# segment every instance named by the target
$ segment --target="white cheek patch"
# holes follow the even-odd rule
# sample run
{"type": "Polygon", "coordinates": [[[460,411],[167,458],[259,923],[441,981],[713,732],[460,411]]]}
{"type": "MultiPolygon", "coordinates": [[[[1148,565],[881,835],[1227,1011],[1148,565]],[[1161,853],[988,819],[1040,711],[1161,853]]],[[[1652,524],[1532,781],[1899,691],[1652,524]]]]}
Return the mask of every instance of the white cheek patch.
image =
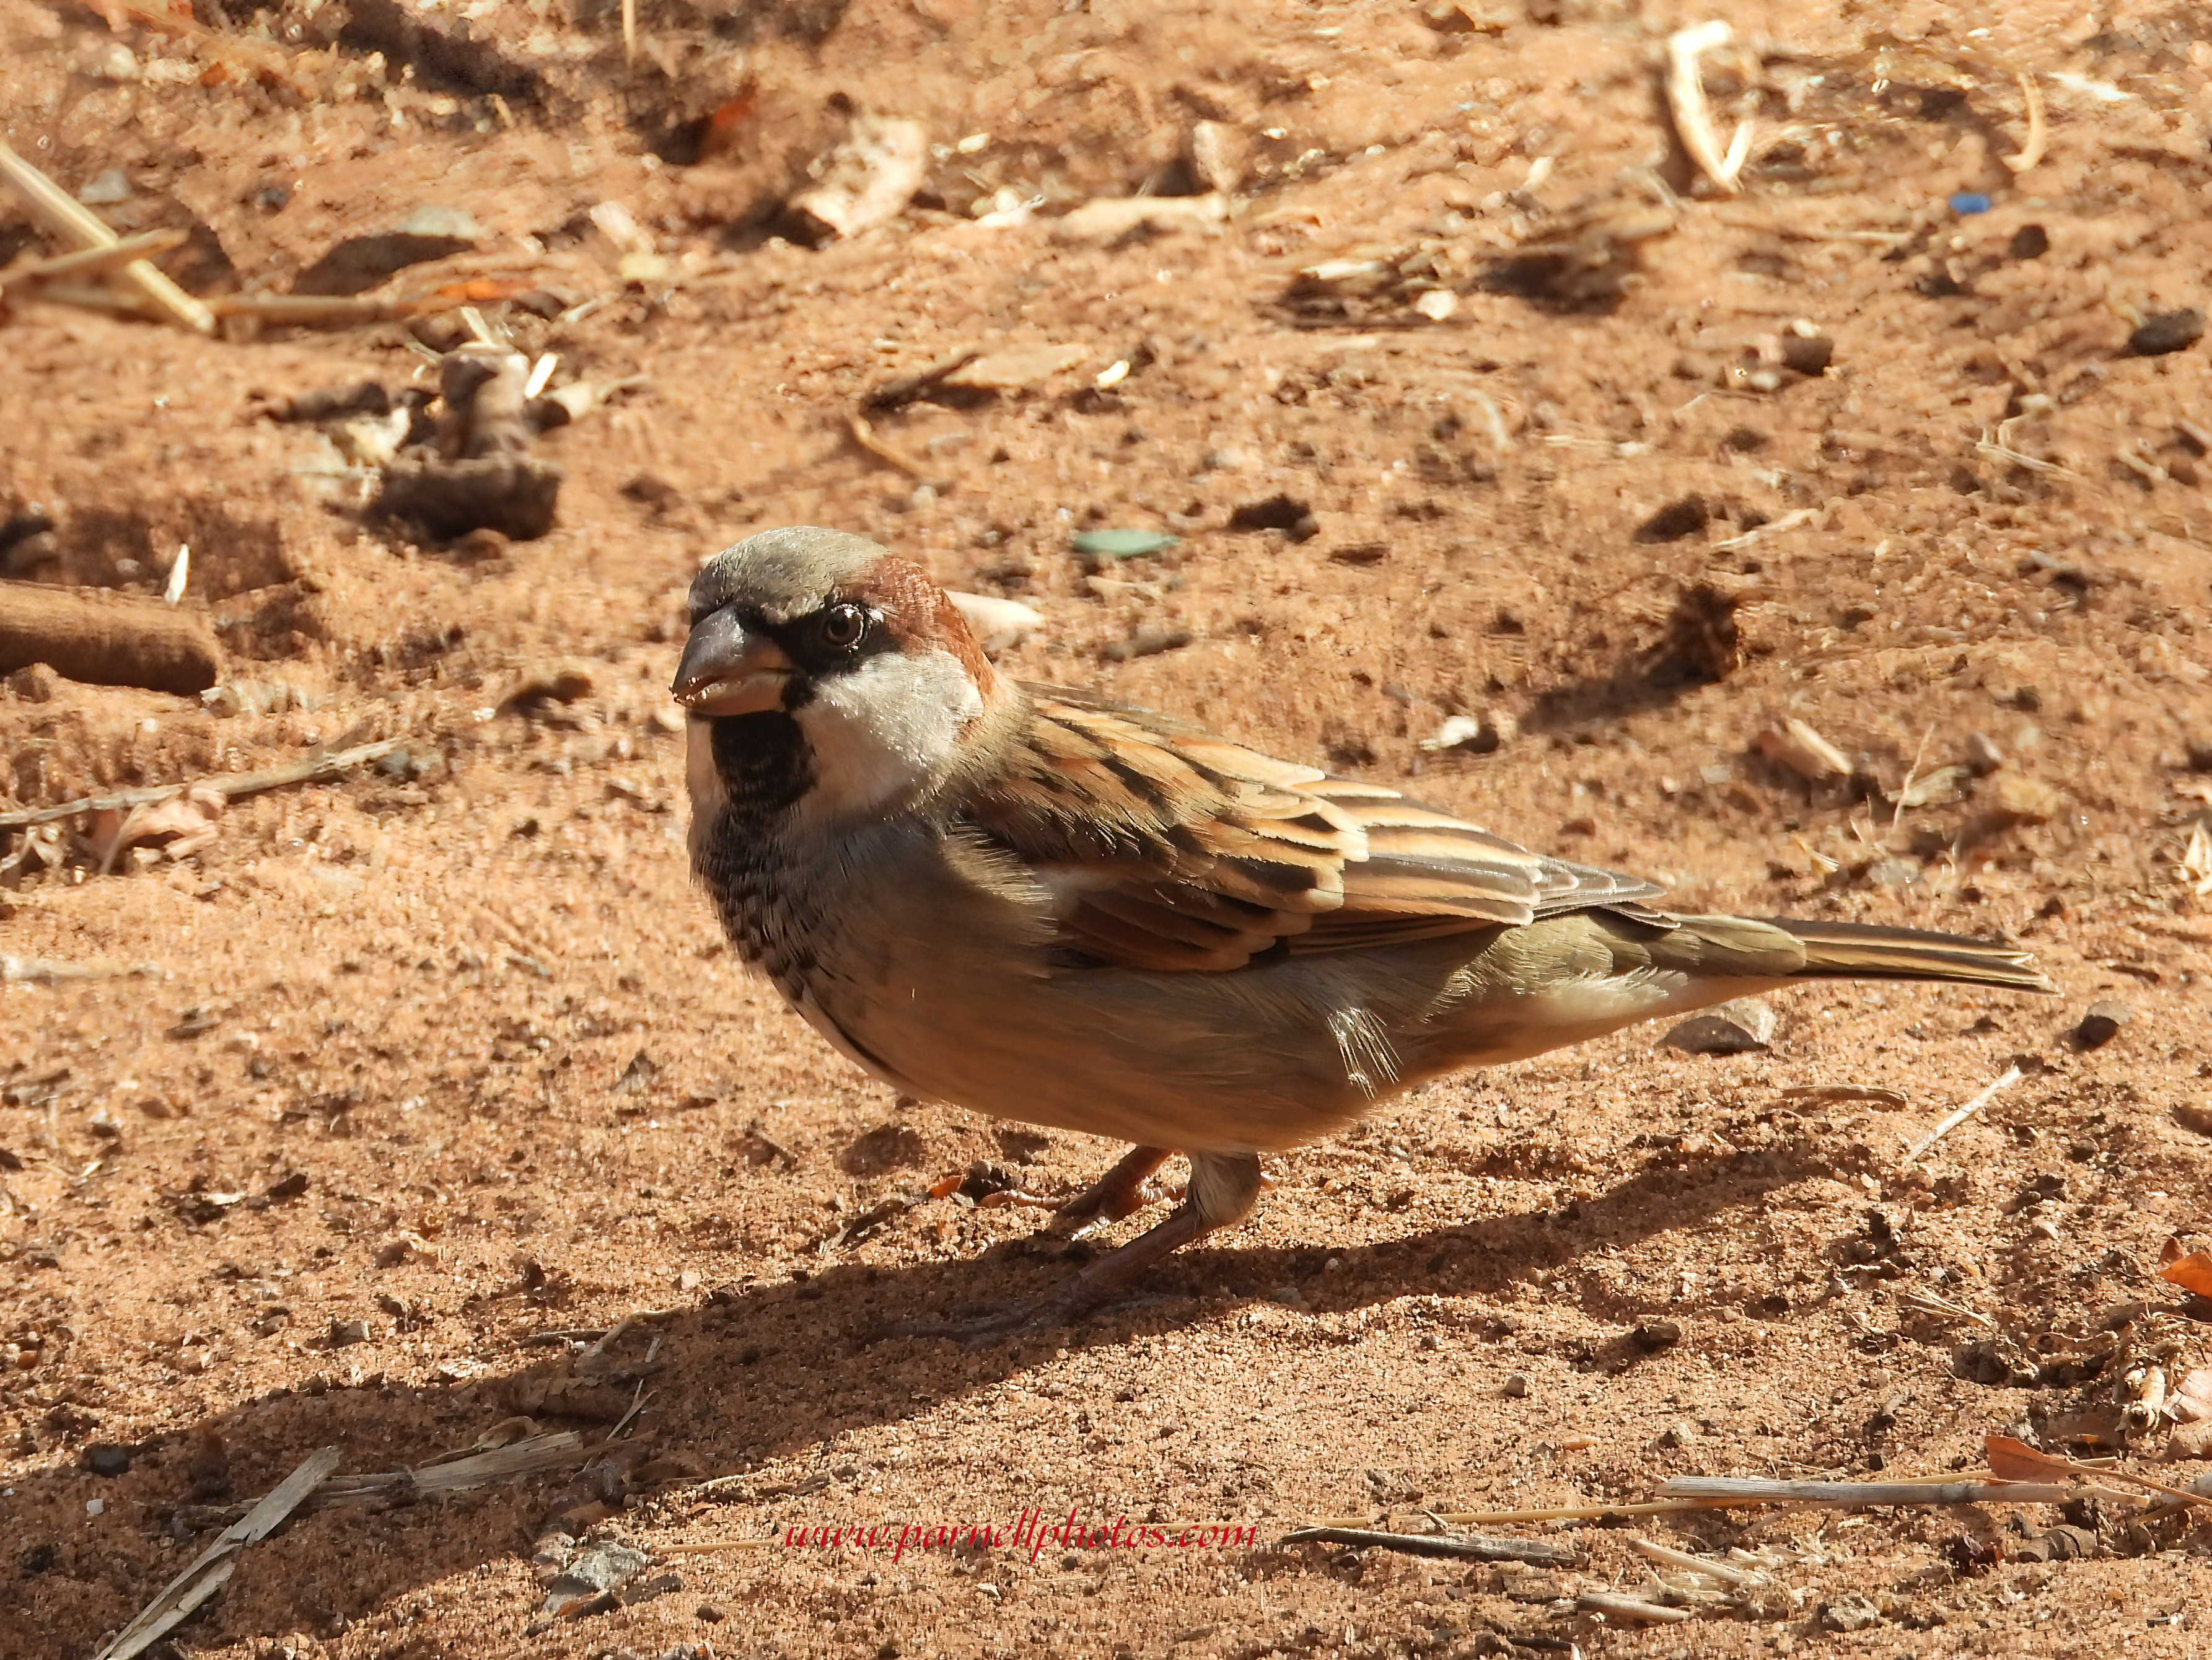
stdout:
{"type": "Polygon", "coordinates": [[[981,695],[962,665],[948,652],[934,649],[913,652],[887,651],[868,659],[853,670],[821,678],[813,698],[795,714],[809,745],[812,786],[799,808],[805,817],[834,818],[869,815],[909,797],[944,775],[957,753],[961,732],[983,708],[981,695]]]}

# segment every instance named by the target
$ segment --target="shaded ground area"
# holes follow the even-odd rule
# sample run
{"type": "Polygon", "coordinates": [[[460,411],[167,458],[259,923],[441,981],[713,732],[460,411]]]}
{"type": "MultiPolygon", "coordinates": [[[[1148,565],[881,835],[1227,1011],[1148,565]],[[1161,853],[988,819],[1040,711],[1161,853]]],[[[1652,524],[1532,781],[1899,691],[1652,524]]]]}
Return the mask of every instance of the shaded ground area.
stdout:
{"type": "MultiPolygon", "coordinates": [[[[228,689],[203,699],[27,677],[0,697],[0,812],[397,743],[343,777],[238,796],[181,859],[81,817],[0,846],[0,1654],[91,1655],[246,1500],[328,1444],[352,1472],[420,1464],[520,1416],[596,1441],[641,1402],[618,1470],[307,1515],[248,1554],[175,1651],[229,1656],[1171,1653],[2195,1653],[2212,1586],[2207,1531],[2130,1506],[1714,1514],[1638,1523],[1686,1549],[1759,1551],[1796,1602],[1638,1631],[1571,1609],[1579,1590],[1644,1584],[1626,1528],[1506,1528],[1580,1546],[1586,1566],[1527,1572],[1324,1548],[671,1552],[799,1526],[1084,1517],[1248,1525],[1637,1501],[1681,1473],[1839,1479],[1979,1468],[1990,1432],[2096,1452],[2136,1362],[2178,1383],[2212,1358],[2207,1308],[2156,1276],[2163,1254],[2212,1244],[2206,947],[2212,943],[2212,397],[2181,313],[2205,306],[2208,33],[2200,8],[1873,4],[1828,21],[1747,3],[1705,70],[1722,134],[1753,121],[1741,195],[1702,193],[1659,93],[1669,5],[646,4],[627,64],[618,8],[386,0],[200,10],[201,34],[0,0],[0,134],[125,232],[185,229],[164,265],[194,293],[445,296],[422,315],[305,331],[231,320],[213,338],[11,292],[0,343],[0,562],[17,579],[159,593],[179,544],[228,689]],[[2012,933],[2039,952],[2063,999],[1836,986],[1787,995],[1766,1053],[1684,1055],[1647,1031],[1420,1091],[1343,1139],[1284,1158],[1252,1224],[1170,1262],[1144,1298],[1048,1341],[975,1353],[874,1335],[890,1321],[1026,1298],[1071,1270],[1026,1210],[914,1196],[976,1164],[1033,1194],[1072,1193],[1120,1150],[902,1102],[851,1071],[732,963],[684,873],[682,737],[664,702],[696,562],[752,529],[792,521],[857,528],[1045,618],[1002,660],[1396,783],[1533,845],[1665,879],[1679,905],[2012,933]],[[354,419],[273,420],[282,399],[374,381],[403,433],[467,330],[460,299],[500,337],[605,395],[530,444],[565,473],[550,533],[437,539],[367,513],[377,453],[354,419]],[[911,204],[876,228],[809,247],[792,206],[861,116],[920,121],[929,146],[911,204]],[[531,1635],[557,1512],[654,1554],[624,1605],[531,1635]],[[1144,192],[1170,222],[1076,234],[1069,209],[1144,192]],[[1940,1116],[2015,1064],[2022,1079],[1909,1166],[1940,1116]],[[1164,531],[1174,544],[1127,558],[1074,551],[1091,528],[1164,531]],[[977,387],[945,384],[948,356],[1042,348],[977,387]],[[1762,736],[1795,718],[1840,752],[1834,775],[1762,736]],[[2093,1556],[2039,1562],[2024,1531],[2084,1526],[2093,1556]],[[2104,1001],[2125,1022],[2094,1048],[2075,1029],[2104,1001]]],[[[2130,1467],[2194,1480],[2155,1414],[2130,1467]]],[[[0,252],[51,247],[0,203],[0,252]]]]}

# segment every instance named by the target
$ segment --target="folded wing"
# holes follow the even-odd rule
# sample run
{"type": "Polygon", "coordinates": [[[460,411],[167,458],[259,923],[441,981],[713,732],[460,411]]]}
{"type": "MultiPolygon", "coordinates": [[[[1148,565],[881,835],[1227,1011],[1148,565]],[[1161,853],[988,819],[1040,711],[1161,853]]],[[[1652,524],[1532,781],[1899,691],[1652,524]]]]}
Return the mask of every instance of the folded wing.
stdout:
{"type": "Polygon", "coordinates": [[[1364,949],[1601,905],[1634,910],[1661,890],[1638,879],[1544,857],[1389,789],[1267,757],[1176,718],[1058,688],[1030,687],[1036,717],[1013,766],[969,809],[974,829],[1035,869],[1053,895],[1065,946],[1102,962],[1161,971],[1231,971],[1278,947],[1300,952],[1364,949]]]}

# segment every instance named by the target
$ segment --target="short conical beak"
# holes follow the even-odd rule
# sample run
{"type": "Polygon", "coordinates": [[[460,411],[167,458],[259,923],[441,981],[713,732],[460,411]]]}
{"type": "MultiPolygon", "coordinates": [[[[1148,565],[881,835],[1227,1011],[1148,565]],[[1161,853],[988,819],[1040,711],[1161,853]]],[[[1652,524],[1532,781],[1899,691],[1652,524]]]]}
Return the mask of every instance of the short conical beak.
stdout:
{"type": "Polygon", "coordinates": [[[781,648],[768,636],[749,632],[726,607],[703,618],[691,629],[671,689],[674,699],[698,717],[725,716],[779,709],[794,666],[781,648]]]}

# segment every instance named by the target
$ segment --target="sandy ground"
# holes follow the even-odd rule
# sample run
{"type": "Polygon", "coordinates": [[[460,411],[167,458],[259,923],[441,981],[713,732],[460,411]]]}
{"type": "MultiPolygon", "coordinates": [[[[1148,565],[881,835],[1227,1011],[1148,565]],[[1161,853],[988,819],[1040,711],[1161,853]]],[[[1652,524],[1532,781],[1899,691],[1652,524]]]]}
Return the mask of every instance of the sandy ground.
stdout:
{"type": "MultiPolygon", "coordinates": [[[[1273,1654],[2196,1654],[2212,1596],[2212,1532],[2130,1504],[1711,1513],[1489,1529],[1574,1547],[1577,1566],[1527,1569],[1274,1541],[1301,1522],[1638,1502],[1679,1474],[1843,1479],[1980,1468],[1990,1432],[2094,1453],[2134,1384],[2212,1363],[2212,1307],[2156,1277],[2162,1256],[2212,1244],[2206,832],[2212,809],[2212,411],[2204,345],[2147,352],[2140,326],[2206,301],[2207,28],[2192,7],[1731,6],[1739,43],[1705,59],[1720,131],[1753,122],[1741,195],[1696,189],[1658,90],[1673,4],[1207,5],[647,1],[629,68],[617,8],[394,1],[199,12],[200,36],[0,0],[4,137],[73,191],[121,168],[117,228],[191,228],[169,265],[198,293],[283,292],[343,240],[441,222],[474,246],[374,292],[472,294],[489,327],[620,394],[537,446],[567,474],[550,535],[441,543],[374,519],[331,424],[271,421],[272,403],[319,388],[429,386],[453,313],[307,331],[185,331],[21,296],[0,324],[0,507],[12,576],[156,593],[180,543],[234,700],[22,680],[0,701],[0,811],[271,766],[386,739],[402,749],[339,779],[240,798],[186,857],[0,840],[0,1655],[89,1657],[248,1502],[325,1445],[357,1475],[525,1432],[626,1433],[592,1463],[423,1501],[324,1507],[258,1546],[161,1652],[232,1656],[1273,1654]],[[664,701],[696,562],[750,530],[794,521],[857,528],[1045,618],[1002,660],[1409,787],[1525,842],[1665,879],[1680,905],[2009,933],[2036,951],[2063,997],[1837,986],[1782,995],[1768,1051],[1686,1055],[1648,1030],[1417,1091],[1342,1139],[1281,1158],[1255,1220],[1170,1262],[1134,1300],[1048,1339],[969,1353],[881,1328],[1031,1298],[1073,1269],[1029,1211],[911,1197],[978,1164],[1033,1194],[1073,1193],[1120,1150],[896,1100],[842,1062],[732,961],[684,870],[681,740],[664,701]],[[934,148],[913,205],[849,240],[800,246],[784,206],[860,111],[921,121],[934,148]],[[1647,1630],[1576,1608],[1582,1591],[1642,1588],[1638,1535],[1705,1554],[1753,1550],[1780,1590],[1647,1630]],[[1016,1525],[1257,1528],[1255,1543],[760,1548],[793,1527],[1016,1525]],[[1032,384],[875,408],[872,453],[848,424],[875,393],[962,349],[1081,348],[1032,384]],[[1057,219],[1084,199],[1212,184],[1236,198],[1226,228],[1072,239],[1057,219]],[[525,1635],[578,1538],[647,1554],[613,1607],[525,1635]],[[1755,742],[1793,716],[1840,749],[1851,775],[1808,782],[1755,742]],[[1071,538],[1099,526],[1170,532],[1164,552],[1086,562],[1071,538]],[[1914,1164],[1908,1147],[2011,1066],[2022,1076],[1914,1164]],[[2097,1048],[2072,1034],[2101,1000],[2130,1018],[2097,1048]],[[2030,1535],[2070,1520],[2081,1560],[2030,1535]],[[1425,749],[1455,715],[1489,736],[1425,749]]],[[[2190,1481],[2154,1412],[2124,1466],[2190,1481]]],[[[0,251],[46,245],[0,204],[0,251]]]]}

